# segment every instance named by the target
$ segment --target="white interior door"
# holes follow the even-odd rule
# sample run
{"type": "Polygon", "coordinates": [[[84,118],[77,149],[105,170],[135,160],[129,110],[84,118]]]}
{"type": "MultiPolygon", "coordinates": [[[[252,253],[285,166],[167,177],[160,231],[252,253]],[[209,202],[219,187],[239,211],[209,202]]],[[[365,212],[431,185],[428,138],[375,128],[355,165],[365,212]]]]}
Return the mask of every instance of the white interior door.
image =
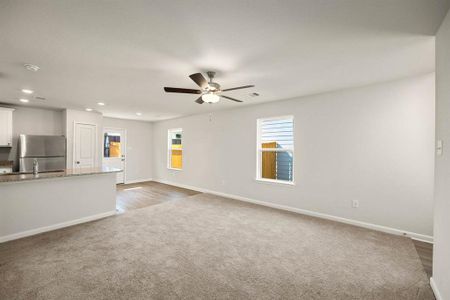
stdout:
{"type": "Polygon", "coordinates": [[[117,173],[117,184],[125,183],[126,171],[126,131],[122,129],[110,128],[104,128],[103,137],[103,166],[116,168],[124,171],[117,173]]]}
{"type": "Polygon", "coordinates": [[[96,125],[90,124],[75,123],[74,128],[74,168],[92,168],[96,167],[96,157],[97,129],[96,125]]]}

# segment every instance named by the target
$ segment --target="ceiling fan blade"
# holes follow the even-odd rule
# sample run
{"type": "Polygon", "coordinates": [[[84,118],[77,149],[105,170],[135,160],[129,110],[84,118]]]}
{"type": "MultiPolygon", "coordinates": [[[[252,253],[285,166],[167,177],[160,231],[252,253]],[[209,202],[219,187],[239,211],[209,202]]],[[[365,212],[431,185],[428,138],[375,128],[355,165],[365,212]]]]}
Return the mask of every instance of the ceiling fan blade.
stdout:
{"type": "Polygon", "coordinates": [[[205,89],[208,85],[208,83],[204,76],[200,73],[196,73],[189,76],[197,85],[203,89],[205,89]]]}
{"type": "Polygon", "coordinates": [[[237,102],[242,102],[244,101],[240,100],[230,97],[224,95],[220,95],[220,96],[229,100],[231,100],[237,102]]]}
{"type": "Polygon", "coordinates": [[[223,92],[228,91],[242,89],[254,87],[254,85],[245,85],[247,86],[243,86],[231,88],[222,90],[223,92]]]}
{"type": "Polygon", "coordinates": [[[201,91],[199,90],[190,89],[180,88],[164,87],[164,91],[166,92],[175,93],[180,93],[197,94],[201,94],[201,91]]]}
{"type": "Polygon", "coordinates": [[[201,96],[196,100],[194,101],[199,104],[203,104],[205,102],[202,100],[202,96],[201,96]]]}

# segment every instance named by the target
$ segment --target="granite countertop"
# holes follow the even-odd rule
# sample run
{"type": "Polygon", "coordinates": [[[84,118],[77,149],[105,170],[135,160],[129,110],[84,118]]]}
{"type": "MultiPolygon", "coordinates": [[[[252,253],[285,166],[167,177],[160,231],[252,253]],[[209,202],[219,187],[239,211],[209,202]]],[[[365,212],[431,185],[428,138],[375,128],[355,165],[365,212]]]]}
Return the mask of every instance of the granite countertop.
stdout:
{"type": "Polygon", "coordinates": [[[12,173],[0,175],[0,183],[16,182],[29,181],[43,179],[48,179],[66,177],[90,175],[100,174],[113,173],[121,172],[122,170],[114,168],[104,167],[97,168],[90,168],[70,169],[66,169],[61,171],[47,172],[43,172],[36,175],[29,173],[12,173]]]}

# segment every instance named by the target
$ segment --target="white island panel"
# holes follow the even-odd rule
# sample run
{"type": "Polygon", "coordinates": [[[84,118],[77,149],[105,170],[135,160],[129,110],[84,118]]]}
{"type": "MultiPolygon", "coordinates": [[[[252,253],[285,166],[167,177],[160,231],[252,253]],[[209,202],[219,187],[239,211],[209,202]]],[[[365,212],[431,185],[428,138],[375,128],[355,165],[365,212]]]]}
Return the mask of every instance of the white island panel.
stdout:
{"type": "Polygon", "coordinates": [[[115,214],[116,194],[116,172],[76,176],[47,178],[36,180],[29,180],[14,182],[0,183],[0,242],[11,240],[80,223],[110,216],[115,214]]]}

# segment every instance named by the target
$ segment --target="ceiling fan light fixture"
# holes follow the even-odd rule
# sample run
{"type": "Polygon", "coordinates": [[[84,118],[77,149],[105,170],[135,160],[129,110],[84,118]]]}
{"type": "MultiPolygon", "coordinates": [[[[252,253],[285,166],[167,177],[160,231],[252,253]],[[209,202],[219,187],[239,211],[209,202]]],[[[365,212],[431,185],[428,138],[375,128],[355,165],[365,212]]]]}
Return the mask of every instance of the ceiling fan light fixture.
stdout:
{"type": "Polygon", "coordinates": [[[220,98],[236,102],[243,102],[243,101],[221,94],[222,92],[251,88],[255,85],[249,85],[241,86],[225,89],[221,89],[221,85],[213,81],[216,72],[207,72],[209,79],[209,83],[207,80],[201,73],[195,73],[188,76],[197,84],[200,89],[177,88],[171,87],[164,87],[164,91],[168,93],[177,93],[192,94],[196,94],[200,95],[194,102],[198,104],[209,103],[215,103],[219,102],[220,98]]]}
{"type": "Polygon", "coordinates": [[[207,103],[217,103],[220,99],[221,98],[217,95],[213,93],[207,93],[203,95],[202,96],[202,100],[207,103]]]}

